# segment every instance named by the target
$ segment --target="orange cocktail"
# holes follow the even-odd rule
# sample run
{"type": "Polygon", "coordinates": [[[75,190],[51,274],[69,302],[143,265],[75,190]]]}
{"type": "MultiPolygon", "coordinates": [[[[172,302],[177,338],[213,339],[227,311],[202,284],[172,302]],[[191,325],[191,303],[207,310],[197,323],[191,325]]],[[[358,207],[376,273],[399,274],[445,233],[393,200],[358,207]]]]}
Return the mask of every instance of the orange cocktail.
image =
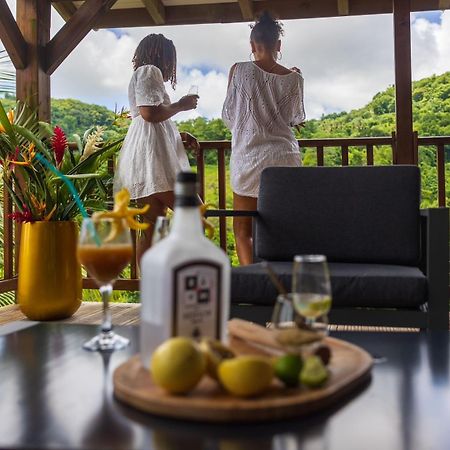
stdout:
{"type": "Polygon", "coordinates": [[[81,231],[77,248],[77,253],[79,261],[86,269],[91,277],[95,279],[99,287],[103,303],[103,317],[100,334],[94,337],[84,344],[83,348],[92,351],[111,351],[125,348],[129,343],[129,339],[121,336],[113,332],[113,328],[109,303],[112,293],[112,285],[130,261],[133,253],[130,231],[123,219],[99,218],[94,218],[94,220],[88,219],[83,220],[81,231]]]}
{"type": "Polygon", "coordinates": [[[103,244],[99,246],[92,244],[79,245],[77,252],[80,263],[85,267],[89,274],[97,281],[100,286],[110,283],[115,280],[130,261],[133,253],[132,244],[103,244]]]}
{"type": "Polygon", "coordinates": [[[124,349],[129,343],[129,339],[114,333],[109,306],[109,302],[112,294],[113,284],[123,270],[131,260],[133,253],[130,230],[145,230],[149,225],[135,221],[135,215],[144,214],[148,210],[149,206],[140,209],[129,208],[130,194],[125,188],[115,194],[114,210],[110,211],[95,212],[92,219],[87,218],[83,219],[77,250],[78,259],[92,277],[96,280],[102,297],[103,307],[103,317],[100,334],[95,336],[83,345],[84,349],[92,351],[110,351],[124,349]]]}

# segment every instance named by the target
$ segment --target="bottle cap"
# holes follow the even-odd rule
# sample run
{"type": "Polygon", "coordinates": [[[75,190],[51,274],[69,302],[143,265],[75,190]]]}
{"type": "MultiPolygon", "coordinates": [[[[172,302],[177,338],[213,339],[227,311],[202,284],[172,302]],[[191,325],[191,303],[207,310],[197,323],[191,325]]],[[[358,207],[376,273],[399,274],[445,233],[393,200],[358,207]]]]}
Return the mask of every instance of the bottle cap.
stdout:
{"type": "Polygon", "coordinates": [[[197,174],[193,172],[179,172],[176,177],[175,192],[175,206],[199,206],[199,201],[197,183],[197,174]]]}
{"type": "Polygon", "coordinates": [[[177,174],[176,181],[182,183],[197,183],[197,174],[193,172],[189,172],[185,171],[186,172],[180,172],[177,174]]]}

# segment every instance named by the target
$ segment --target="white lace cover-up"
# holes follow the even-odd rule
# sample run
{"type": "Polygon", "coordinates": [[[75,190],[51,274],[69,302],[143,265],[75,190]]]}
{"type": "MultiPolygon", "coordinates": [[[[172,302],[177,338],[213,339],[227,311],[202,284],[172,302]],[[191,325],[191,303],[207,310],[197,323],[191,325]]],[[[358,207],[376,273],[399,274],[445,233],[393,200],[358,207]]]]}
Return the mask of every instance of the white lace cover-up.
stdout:
{"type": "Polygon", "coordinates": [[[169,119],[158,123],[151,123],[144,120],[139,114],[139,106],[147,106],[170,105],[170,99],[165,89],[162,75],[160,69],[151,65],[146,65],[138,68],[134,73],[129,84],[128,93],[132,121],[122,147],[114,181],[114,191],[116,192],[124,187],[128,189],[133,200],[144,197],[160,192],[173,191],[176,175],[180,170],[190,170],[189,162],[178,130],[173,121],[169,119]]]}
{"type": "Polygon", "coordinates": [[[303,78],[301,74],[294,72],[284,75],[273,74],[265,71],[252,62],[237,63],[228,89],[222,113],[222,118],[232,132],[232,150],[230,164],[231,186],[234,192],[239,195],[253,197],[258,197],[261,172],[267,167],[276,166],[301,166],[301,161],[299,148],[292,127],[301,123],[305,120],[305,114],[303,100],[303,78]]]}

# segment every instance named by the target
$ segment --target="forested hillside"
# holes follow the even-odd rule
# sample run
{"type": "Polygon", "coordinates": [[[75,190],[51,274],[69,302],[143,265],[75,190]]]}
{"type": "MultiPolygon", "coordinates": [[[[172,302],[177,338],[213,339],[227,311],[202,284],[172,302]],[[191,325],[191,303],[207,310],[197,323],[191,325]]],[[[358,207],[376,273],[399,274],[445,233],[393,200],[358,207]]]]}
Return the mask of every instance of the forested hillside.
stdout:
{"type": "MultiPolygon", "coordinates": [[[[301,132],[301,137],[308,138],[364,136],[388,136],[395,128],[395,104],[394,89],[391,85],[384,91],[376,94],[370,103],[362,108],[351,111],[326,115],[319,119],[308,120],[301,132]]],[[[442,135],[450,135],[450,71],[441,75],[429,77],[413,83],[414,128],[421,136],[442,135]]],[[[115,116],[113,112],[102,106],[84,103],[78,100],[70,99],[52,99],[52,122],[59,125],[69,135],[82,132],[92,125],[112,125],[115,116]]],[[[180,130],[188,131],[195,135],[202,140],[213,140],[230,139],[231,135],[229,131],[220,119],[209,120],[202,118],[179,122],[180,130]]],[[[7,107],[14,103],[13,99],[2,100],[7,107]]]]}
{"type": "MultiPolygon", "coordinates": [[[[298,133],[298,137],[308,138],[372,136],[389,136],[395,129],[395,100],[394,87],[390,86],[384,91],[376,94],[366,106],[351,111],[331,114],[307,121],[304,128],[298,133]]],[[[450,136],[450,72],[437,76],[432,76],[413,83],[413,97],[414,129],[422,136],[450,136]]],[[[52,104],[52,122],[63,128],[69,137],[74,133],[81,134],[93,125],[105,125],[110,127],[110,137],[126,134],[127,120],[115,123],[115,113],[104,107],[71,99],[53,99],[52,104]]],[[[221,119],[209,119],[201,118],[178,122],[179,131],[188,131],[201,140],[231,140],[231,134],[221,119]]],[[[437,187],[435,149],[422,147],[419,154],[423,177],[423,206],[437,205],[437,187]]],[[[375,148],[375,164],[392,164],[391,149],[387,147],[375,148]]],[[[341,161],[340,149],[328,147],[325,152],[325,165],[339,165],[341,161]]],[[[358,165],[365,163],[365,149],[350,148],[349,157],[350,164],[358,165]]],[[[316,165],[315,150],[304,150],[302,157],[304,165],[316,165]]],[[[206,164],[216,164],[215,152],[206,152],[206,164]]],[[[2,100],[7,107],[15,104],[13,99],[2,100]]],[[[450,197],[450,167],[447,171],[448,183],[448,197],[450,197]]],[[[447,148],[447,158],[450,166],[450,148],[447,148]]]]}

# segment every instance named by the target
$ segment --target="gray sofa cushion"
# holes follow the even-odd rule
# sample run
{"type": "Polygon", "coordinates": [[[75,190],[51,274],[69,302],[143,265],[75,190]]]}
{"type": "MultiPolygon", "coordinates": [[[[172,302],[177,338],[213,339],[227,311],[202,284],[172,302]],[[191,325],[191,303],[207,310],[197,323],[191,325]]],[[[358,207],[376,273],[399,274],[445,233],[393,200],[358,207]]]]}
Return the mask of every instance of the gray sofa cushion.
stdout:
{"type": "Polygon", "coordinates": [[[410,265],[417,265],[420,256],[419,233],[420,172],[417,166],[393,166],[389,167],[307,167],[297,168],[277,167],[265,169],[262,174],[258,208],[260,219],[256,223],[255,253],[257,257],[271,261],[292,261],[295,254],[325,254],[329,261],[410,265]]]}
{"type": "MultiPolygon", "coordinates": [[[[373,264],[329,263],[333,295],[333,307],[342,307],[417,308],[427,301],[427,281],[425,276],[417,267],[373,264]]],[[[232,303],[245,303],[265,305],[273,305],[277,295],[277,293],[260,262],[252,265],[233,268],[231,292],[232,303]]],[[[290,290],[292,276],[292,264],[287,262],[273,262],[271,264],[285,287],[290,290]]]]}

